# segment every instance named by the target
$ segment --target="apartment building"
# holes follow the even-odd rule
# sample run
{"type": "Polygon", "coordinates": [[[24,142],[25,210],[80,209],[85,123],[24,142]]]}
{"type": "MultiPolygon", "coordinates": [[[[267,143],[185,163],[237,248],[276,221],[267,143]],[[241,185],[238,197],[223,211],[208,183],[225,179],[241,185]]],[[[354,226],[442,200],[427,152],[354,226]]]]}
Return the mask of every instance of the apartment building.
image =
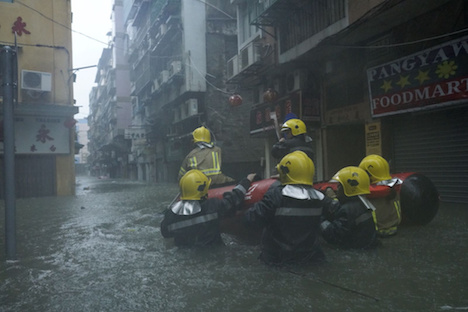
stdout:
{"type": "MultiPolygon", "coordinates": [[[[74,154],[75,123],[74,116],[79,110],[73,106],[73,87],[71,39],[71,12],[70,1],[49,0],[40,2],[28,0],[20,1],[0,1],[0,48],[7,46],[13,48],[16,68],[14,75],[17,82],[13,91],[15,146],[15,165],[16,197],[71,195],[75,192],[74,154]]],[[[1,119],[3,120],[3,107],[5,103],[1,87],[0,92],[1,119]]],[[[3,169],[3,143],[1,143],[1,164],[3,169]]],[[[0,81],[3,77],[3,71],[0,71],[0,81]]],[[[3,182],[3,174],[0,179],[3,182]]]]}
{"type": "Polygon", "coordinates": [[[414,0],[359,1],[355,0],[308,1],[304,0],[268,0],[256,1],[230,0],[237,7],[238,29],[238,53],[228,61],[229,83],[237,85],[242,95],[254,87],[250,129],[251,136],[265,136],[265,157],[268,157],[268,148],[275,139],[274,123],[269,112],[275,112],[280,121],[288,113],[294,113],[304,120],[316,144],[317,179],[327,179],[344,166],[357,165],[366,154],[377,153],[389,159],[393,172],[418,171],[430,177],[440,191],[442,201],[468,202],[468,195],[462,184],[468,172],[465,160],[468,156],[467,135],[466,67],[468,22],[466,1],[432,0],[422,2],[414,0]]]}
{"type": "Polygon", "coordinates": [[[89,131],[89,153],[88,163],[92,175],[114,178],[130,178],[128,162],[128,155],[131,147],[130,142],[126,137],[126,129],[130,127],[132,120],[132,105],[130,94],[129,66],[124,53],[124,42],[125,30],[123,22],[123,7],[121,1],[115,1],[112,13],[112,21],[113,27],[109,46],[103,50],[98,63],[95,82],[96,86],[91,90],[89,98],[90,108],[90,113],[88,117],[89,131]]]}
{"type": "Polygon", "coordinates": [[[140,180],[155,181],[174,181],[181,161],[191,148],[191,131],[202,124],[212,130],[216,141],[223,149],[223,171],[239,179],[245,172],[262,172],[265,177],[273,173],[275,162],[270,156],[270,148],[278,138],[276,130],[288,114],[295,114],[305,122],[315,143],[316,180],[327,180],[342,167],[357,164],[368,154],[377,153],[389,160],[393,172],[418,171],[428,176],[440,190],[442,200],[467,203],[468,195],[462,186],[467,174],[467,113],[465,69],[467,46],[468,9],[465,0],[427,0],[422,7],[418,0],[377,0],[369,1],[347,0],[258,0],[203,1],[199,0],[123,0],[114,3],[122,6],[124,30],[123,49],[130,68],[130,101],[132,105],[132,122],[123,134],[131,146],[127,158],[129,175],[140,180]],[[228,101],[232,95],[239,95],[243,100],[228,101]]]}
{"type": "Polygon", "coordinates": [[[228,59],[237,52],[237,36],[235,11],[228,1],[217,1],[167,0],[165,1],[124,1],[126,16],[128,57],[131,68],[131,94],[133,102],[133,125],[128,131],[128,137],[132,138],[132,151],[129,159],[139,179],[154,181],[176,181],[178,170],[185,155],[193,148],[191,132],[202,124],[211,129],[215,143],[223,149],[223,173],[239,179],[249,170],[262,171],[258,140],[249,137],[249,105],[233,107],[228,98],[236,92],[226,85],[226,64],[228,59]]]}

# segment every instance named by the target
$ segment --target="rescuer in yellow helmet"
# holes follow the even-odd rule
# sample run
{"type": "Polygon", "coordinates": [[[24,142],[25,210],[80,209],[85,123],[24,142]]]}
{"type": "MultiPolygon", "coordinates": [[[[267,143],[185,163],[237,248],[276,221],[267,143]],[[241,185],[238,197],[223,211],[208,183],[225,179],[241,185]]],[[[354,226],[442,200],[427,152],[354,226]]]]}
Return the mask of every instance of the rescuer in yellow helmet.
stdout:
{"type": "Polygon", "coordinates": [[[282,159],[286,155],[291,152],[298,150],[305,152],[312,161],[314,157],[314,153],[312,144],[312,140],[307,134],[307,129],[305,123],[301,120],[297,118],[291,118],[284,122],[281,128],[281,132],[284,136],[279,141],[273,145],[271,152],[272,156],[277,159],[282,159]]]}
{"type": "Polygon", "coordinates": [[[192,169],[198,169],[209,178],[211,179],[213,185],[219,185],[233,183],[234,179],[223,174],[221,170],[222,162],[222,152],[220,147],[216,146],[212,143],[210,131],[206,127],[202,126],[192,132],[194,147],[191,152],[187,155],[183,161],[179,171],[178,177],[179,181],[185,173],[192,169]]]}
{"type": "Polygon", "coordinates": [[[222,243],[219,227],[219,223],[222,216],[229,211],[241,208],[244,201],[245,194],[254,178],[256,174],[250,174],[244,179],[230,192],[224,192],[222,200],[217,198],[207,199],[207,195],[211,180],[199,170],[191,169],[179,180],[180,194],[181,200],[172,205],[165,213],[164,219],[161,223],[161,234],[166,238],[174,238],[174,243],[179,246],[202,246],[222,243]]]}
{"type": "Polygon", "coordinates": [[[281,265],[291,263],[299,263],[323,260],[324,256],[319,241],[319,228],[323,209],[328,205],[332,205],[332,200],[313,188],[313,177],[315,169],[312,161],[303,151],[295,151],[284,156],[277,166],[280,183],[272,185],[261,200],[246,212],[245,217],[247,224],[253,224],[264,227],[260,259],[267,264],[281,265]]]}
{"type": "Polygon", "coordinates": [[[368,199],[377,208],[373,211],[373,215],[377,230],[381,237],[386,237],[394,235],[397,233],[397,228],[401,221],[401,210],[398,192],[394,188],[402,183],[399,179],[391,177],[388,162],[383,157],[373,154],[364,157],[358,167],[366,171],[370,178],[371,184],[379,185],[383,187],[388,187],[390,191],[388,196],[382,197],[374,197],[368,199]]]}
{"type": "Polygon", "coordinates": [[[364,196],[370,193],[369,187],[370,181],[366,172],[359,167],[349,166],[338,171],[333,177],[331,182],[339,182],[336,195],[339,202],[339,207],[333,206],[331,210],[324,210],[324,220],[321,225],[322,235],[327,242],[341,247],[363,249],[374,247],[378,245],[378,239],[371,211],[374,207],[364,196]]]}

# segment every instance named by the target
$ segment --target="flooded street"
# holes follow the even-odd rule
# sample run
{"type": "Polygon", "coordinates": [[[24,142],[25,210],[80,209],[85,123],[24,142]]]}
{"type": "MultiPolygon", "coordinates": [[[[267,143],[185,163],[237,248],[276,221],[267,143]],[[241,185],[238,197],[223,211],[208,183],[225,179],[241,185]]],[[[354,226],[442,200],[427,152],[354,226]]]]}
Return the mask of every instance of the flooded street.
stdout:
{"type": "Polygon", "coordinates": [[[423,227],[401,227],[397,236],[382,240],[383,246],[373,251],[353,251],[335,250],[324,244],[327,262],[318,266],[289,268],[282,270],[267,267],[257,260],[260,246],[247,243],[227,234],[223,235],[226,246],[207,250],[193,249],[179,249],[161,237],[159,229],[163,211],[178,192],[177,184],[148,184],[123,180],[102,180],[92,177],[77,177],[77,195],[72,197],[54,197],[17,200],[17,262],[6,262],[4,252],[4,203],[1,203],[0,246],[1,250],[0,273],[0,311],[444,311],[468,310],[468,206],[442,204],[438,214],[432,222],[423,227]]]}

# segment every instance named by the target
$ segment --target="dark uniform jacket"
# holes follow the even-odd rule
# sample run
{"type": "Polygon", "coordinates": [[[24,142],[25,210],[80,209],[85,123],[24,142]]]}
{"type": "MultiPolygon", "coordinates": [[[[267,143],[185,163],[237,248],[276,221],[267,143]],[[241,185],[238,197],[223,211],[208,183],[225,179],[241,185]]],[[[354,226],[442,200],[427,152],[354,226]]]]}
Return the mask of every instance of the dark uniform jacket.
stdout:
{"type": "Polygon", "coordinates": [[[234,182],[235,180],[223,174],[221,170],[222,159],[221,156],[221,149],[218,147],[207,143],[199,142],[196,146],[184,159],[180,168],[178,177],[179,181],[183,175],[188,171],[192,169],[196,169],[202,171],[206,176],[212,180],[211,185],[219,185],[234,182]]]}
{"type": "Polygon", "coordinates": [[[322,208],[332,201],[310,186],[296,185],[273,185],[265,194],[262,200],[258,202],[246,212],[245,217],[248,223],[260,225],[264,227],[262,238],[262,252],[259,258],[269,264],[281,264],[319,260],[323,260],[324,256],[319,243],[320,224],[322,208]]]}
{"type": "Polygon", "coordinates": [[[374,247],[378,244],[377,234],[371,211],[365,205],[358,196],[351,196],[340,202],[340,207],[333,212],[324,211],[324,215],[328,222],[324,222],[322,225],[322,234],[324,238],[328,243],[338,245],[345,248],[354,248],[361,249],[374,247]]]}
{"type": "Polygon", "coordinates": [[[310,159],[313,160],[314,156],[313,148],[313,144],[311,139],[303,134],[299,135],[274,144],[271,151],[271,155],[276,159],[281,159],[288,154],[292,152],[297,150],[302,151],[307,154],[310,159]]]}
{"type": "Polygon", "coordinates": [[[215,198],[200,201],[194,200],[181,201],[174,204],[166,212],[163,220],[161,223],[161,234],[166,238],[174,237],[174,243],[179,246],[201,246],[222,243],[219,226],[219,221],[224,214],[231,210],[239,209],[243,203],[246,191],[250,186],[250,181],[244,178],[232,191],[224,193],[223,199],[215,198]]]}

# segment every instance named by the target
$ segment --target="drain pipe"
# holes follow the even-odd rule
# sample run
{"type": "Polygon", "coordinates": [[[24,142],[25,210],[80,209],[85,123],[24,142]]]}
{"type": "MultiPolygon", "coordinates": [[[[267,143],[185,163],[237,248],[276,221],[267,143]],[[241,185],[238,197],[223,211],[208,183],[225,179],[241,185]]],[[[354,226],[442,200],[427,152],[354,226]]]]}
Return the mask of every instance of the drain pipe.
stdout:
{"type": "Polygon", "coordinates": [[[5,236],[6,260],[16,260],[16,206],[15,183],[15,157],[14,144],[15,146],[14,131],[13,93],[15,82],[13,78],[13,63],[16,52],[9,46],[2,47],[0,62],[3,62],[3,101],[3,107],[4,159],[4,180],[5,222],[5,236]]]}

